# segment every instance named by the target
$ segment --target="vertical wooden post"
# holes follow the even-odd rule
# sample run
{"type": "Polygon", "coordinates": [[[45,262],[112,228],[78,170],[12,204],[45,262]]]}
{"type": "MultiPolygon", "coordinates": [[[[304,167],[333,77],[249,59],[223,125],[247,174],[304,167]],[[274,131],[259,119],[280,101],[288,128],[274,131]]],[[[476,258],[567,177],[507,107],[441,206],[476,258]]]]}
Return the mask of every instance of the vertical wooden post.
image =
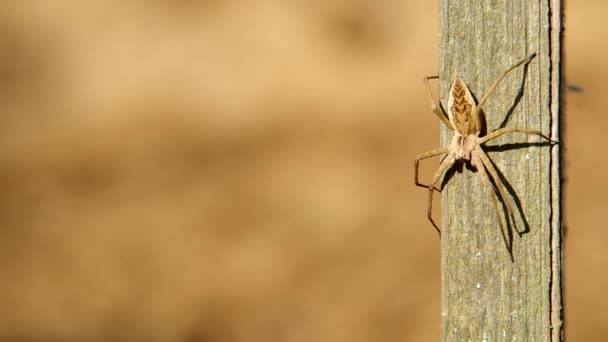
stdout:
{"type": "MultiPolygon", "coordinates": [[[[502,239],[498,219],[490,201],[493,194],[486,190],[476,174],[467,169],[454,173],[447,184],[442,197],[442,341],[560,341],[562,333],[561,266],[561,200],[560,145],[551,146],[535,136],[511,133],[488,143],[486,150],[508,183],[511,202],[516,212],[517,229],[524,232],[521,236],[513,229],[513,262],[502,239]]],[[[528,1],[524,0],[501,1],[493,0],[440,0],[440,74],[442,99],[446,100],[451,81],[460,76],[479,100],[498,75],[516,62],[533,53],[537,54],[527,66],[515,69],[501,82],[484,107],[487,131],[492,131],[502,125],[539,130],[558,142],[560,138],[559,126],[561,34],[561,5],[559,0],[528,1]]],[[[448,145],[453,133],[443,127],[442,146],[448,145]]]]}

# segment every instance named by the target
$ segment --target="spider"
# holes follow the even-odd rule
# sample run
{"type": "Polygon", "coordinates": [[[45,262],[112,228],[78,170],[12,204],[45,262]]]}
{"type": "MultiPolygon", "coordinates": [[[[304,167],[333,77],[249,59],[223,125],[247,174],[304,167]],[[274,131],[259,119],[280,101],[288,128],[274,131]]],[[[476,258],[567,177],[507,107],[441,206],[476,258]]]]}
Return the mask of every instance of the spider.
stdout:
{"type": "Polygon", "coordinates": [[[414,166],[415,170],[415,185],[429,189],[427,212],[428,218],[440,235],[442,233],[432,218],[432,200],[434,191],[441,192],[444,184],[440,184],[438,189],[434,186],[442,179],[444,174],[456,163],[468,164],[472,170],[476,170],[484,186],[494,193],[492,202],[501,226],[501,234],[510,252],[510,245],[507,241],[505,230],[499,211],[498,200],[502,202],[506,208],[508,214],[505,219],[509,225],[509,217],[515,222],[512,208],[507,199],[505,191],[500,185],[497,171],[483,148],[483,144],[496,138],[506,133],[516,132],[537,135],[551,142],[554,142],[539,131],[519,128],[505,127],[497,129],[481,137],[480,133],[482,124],[481,112],[482,108],[497,85],[509,72],[521,65],[529,63],[536,54],[534,53],[510,67],[499,76],[489,88],[477,105],[467,85],[459,78],[455,78],[450,90],[446,114],[440,102],[436,106],[429,84],[429,79],[437,79],[438,76],[425,77],[424,81],[427,89],[431,109],[439,118],[454,133],[451,143],[447,146],[416,155],[414,166]],[[442,154],[447,154],[441,162],[430,184],[426,185],[418,182],[418,173],[419,161],[442,154]]]}

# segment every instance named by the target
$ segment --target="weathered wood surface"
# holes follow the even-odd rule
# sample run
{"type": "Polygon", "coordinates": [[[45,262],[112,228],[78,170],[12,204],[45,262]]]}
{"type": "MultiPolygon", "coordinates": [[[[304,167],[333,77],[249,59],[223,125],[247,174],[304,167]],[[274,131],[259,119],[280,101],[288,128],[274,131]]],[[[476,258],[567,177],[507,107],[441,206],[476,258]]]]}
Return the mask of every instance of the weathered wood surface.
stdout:
{"type": "MultiPolygon", "coordinates": [[[[514,208],[517,225],[512,231],[513,262],[502,239],[497,216],[490,201],[493,194],[485,189],[477,174],[467,169],[453,174],[447,183],[442,196],[442,341],[559,341],[562,333],[561,297],[560,154],[558,145],[551,146],[537,136],[511,133],[490,142],[485,149],[509,185],[510,200],[514,208]],[[514,229],[524,230],[520,237],[514,229]]],[[[450,84],[458,76],[464,80],[478,100],[501,72],[531,53],[537,54],[527,66],[515,69],[499,85],[484,107],[488,132],[504,125],[538,130],[559,141],[559,116],[561,7],[559,1],[440,0],[440,85],[442,101],[445,105],[450,84]]],[[[443,126],[441,143],[444,147],[451,139],[452,133],[443,126]]]]}

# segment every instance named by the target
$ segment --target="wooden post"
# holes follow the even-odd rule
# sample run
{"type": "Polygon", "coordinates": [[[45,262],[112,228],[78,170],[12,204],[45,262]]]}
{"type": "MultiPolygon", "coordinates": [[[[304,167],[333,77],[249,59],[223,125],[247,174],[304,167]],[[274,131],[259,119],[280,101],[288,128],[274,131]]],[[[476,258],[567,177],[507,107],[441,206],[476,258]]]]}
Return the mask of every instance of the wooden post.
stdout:
{"type": "MultiPolygon", "coordinates": [[[[526,231],[520,236],[513,230],[513,262],[502,239],[498,219],[490,200],[494,194],[486,191],[478,175],[467,169],[453,173],[442,195],[442,341],[560,341],[562,334],[561,253],[561,197],[560,146],[547,144],[537,136],[510,133],[490,142],[485,149],[508,183],[517,223],[517,229],[526,231]]],[[[501,125],[540,130],[554,140],[560,141],[559,124],[561,45],[561,4],[559,0],[528,1],[524,0],[501,1],[493,0],[440,0],[440,87],[445,106],[451,81],[460,76],[479,100],[498,75],[516,62],[533,53],[537,54],[529,64],[513,70],[499,85],[484,107],[487,131],[492,131],[501,125]]],[[[443,126],[442,147],[451,141],[452,133],[443,126]]]]}

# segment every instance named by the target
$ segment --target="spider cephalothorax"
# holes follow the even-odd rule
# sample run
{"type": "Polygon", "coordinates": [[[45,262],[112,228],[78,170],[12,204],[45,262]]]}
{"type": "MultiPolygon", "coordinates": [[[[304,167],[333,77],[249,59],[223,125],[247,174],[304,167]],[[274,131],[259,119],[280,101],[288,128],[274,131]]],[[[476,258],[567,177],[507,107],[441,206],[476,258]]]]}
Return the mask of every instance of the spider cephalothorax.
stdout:
{"type": "Polygon", "coordinates": [[[466,163],[476,170],[485,186],[493,191],[496,196],[492,202],[501,225],[501,233],[509,251],[511,250],[500,215],[498,200],[503,203],[507,211],[506,221],[514,220],[512,207],[506,199],[507,197],[505,191],[499,182],[502,181],[493,164],[483,149],[483,144],[505,133],[515,132],[538,135],[550,141],[552,141],[539,131],[526,129],[506,127],[500,128],[480,137],[482,123],[480,113],[484,104],[499,82],[512,70],[521,65],[530,61],[536,54],[532,54],[514,65],[500,75],[477,104],[466,84],[459,78],[455,79],[450,90],[446,115],[441,106],[436,105],[431,92],[428,80],[439,77],[426,77],[425,81],[432,110],[439,118],[454,134],[451,143],[447,146],[417,155],[415,161],[415,185],[427,188],[429,192],[427,216],[437,231],[441,232],[432,217],[432,197],[434,191],[442,191],[435,186],[443,177],[446,171],[457,162],[466,163]],[[430,184],[423,184],[418,181],[418,165],[421,160],[443,154],[447,154],[440,164],[430,184]],[[496,186],[492,184],[491,178],[496,186]]]}

